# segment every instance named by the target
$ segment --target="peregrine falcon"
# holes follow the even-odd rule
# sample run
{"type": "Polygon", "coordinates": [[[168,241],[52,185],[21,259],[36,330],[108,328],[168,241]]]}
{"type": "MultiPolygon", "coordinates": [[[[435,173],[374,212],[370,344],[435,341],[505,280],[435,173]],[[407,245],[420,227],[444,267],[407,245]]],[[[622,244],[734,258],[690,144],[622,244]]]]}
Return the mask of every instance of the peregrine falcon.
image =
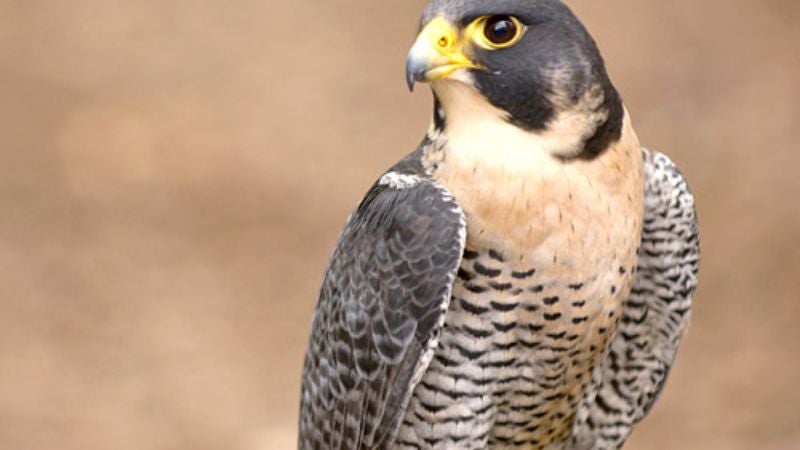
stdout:
{"type": "Polygon", "coordinates": [[[348,220],[325,274],[315,313],[303,370],[298,443],[300,449],[511,449],[577,450],[621,448],[634,426],[648,413],[663,387],[687,323],[697,279],[699,240],[693,198],[682,175],[668,157],[641,147],[619,93],[612,84],[594,40],[571,11],[558,0],[432,0],[422,15],[420,32],[407,57],[407,79],[411,88],[418,82],[430,83],[434,98],[433,123],[418,148],[380,176],[348,220]]]}

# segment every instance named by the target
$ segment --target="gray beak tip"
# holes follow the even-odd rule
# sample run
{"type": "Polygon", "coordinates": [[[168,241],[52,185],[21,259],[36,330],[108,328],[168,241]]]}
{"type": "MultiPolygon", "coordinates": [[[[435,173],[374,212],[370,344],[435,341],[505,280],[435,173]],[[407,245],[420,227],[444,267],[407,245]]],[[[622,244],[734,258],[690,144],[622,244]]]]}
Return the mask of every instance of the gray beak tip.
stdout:
{"type": "Polygon", "coordinates": [[[415,84],[420,80],[424,80],[427,69],[427,64],[422,63],[415,58],[411,54],[407,60],[406,69],[406,79],[407,85],[410,91],[413,92],[415,84]]]}

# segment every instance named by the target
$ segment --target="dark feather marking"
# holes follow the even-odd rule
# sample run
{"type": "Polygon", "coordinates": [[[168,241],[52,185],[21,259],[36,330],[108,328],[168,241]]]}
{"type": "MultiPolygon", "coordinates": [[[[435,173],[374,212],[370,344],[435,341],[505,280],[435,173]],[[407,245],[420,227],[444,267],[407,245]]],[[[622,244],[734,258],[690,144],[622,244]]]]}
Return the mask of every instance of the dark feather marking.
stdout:
{"type": "MultiPolygon", "coordinates": [[[[426,345],[439,332],[437,328],[443,316],[442,302],[449,296],[450,283],[457,270],[463,251],[460,233],[462,218],[442,189],[425,180],[402,190],[376,183],[367,193],[346,226],[325,276],[316,311],[303,374],[300,428],[298,447],[303,450],[346,447],[355,449],[382,448],[394,437],[401,422],[405,405],[411,393],[408,387],[426,345]]],[[[398,164],[397,168],[420,177],[417,151],[416,158],[412,156],[398,164]]],[[[438,358],[439,363],[446,364],[448,359],[438,358]]]]}

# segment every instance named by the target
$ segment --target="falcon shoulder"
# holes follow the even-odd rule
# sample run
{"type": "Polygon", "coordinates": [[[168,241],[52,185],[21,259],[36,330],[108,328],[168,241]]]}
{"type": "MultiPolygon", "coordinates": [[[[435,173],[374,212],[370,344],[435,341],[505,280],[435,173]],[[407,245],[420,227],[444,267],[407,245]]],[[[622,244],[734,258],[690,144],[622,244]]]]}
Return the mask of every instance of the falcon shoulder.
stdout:
{"type": "Polygon", "coordinates": [[[304,367],[299,430],[299,449],[386,449],[395,437],[413,390],[432,358],[449,304],[453,281],[463,253],[466,229],[462,210],[443,187],[419,174],[412,154],[373,185],[349,220],[335,250],[325,275],[314,317],[311,336],[304,367]]]}
{"type": "Polygon", "coordinates": [[[689,324],[693,296],[697,283],[699,256],[699,232],[693,198],[685,179],[671,160],[663,154],[643,149],[645,175],[644,220],[643,233],[632,291],[625,305],[619,328],[603,364],[598,367],[593,377],[597,396],[584,400],[582,426],[586,434],[590,434],[594,442],[591,448],[612,449],[621,447],[635,424],[647,414],[662,390],[673,362],[682,336],[689,324]]]}

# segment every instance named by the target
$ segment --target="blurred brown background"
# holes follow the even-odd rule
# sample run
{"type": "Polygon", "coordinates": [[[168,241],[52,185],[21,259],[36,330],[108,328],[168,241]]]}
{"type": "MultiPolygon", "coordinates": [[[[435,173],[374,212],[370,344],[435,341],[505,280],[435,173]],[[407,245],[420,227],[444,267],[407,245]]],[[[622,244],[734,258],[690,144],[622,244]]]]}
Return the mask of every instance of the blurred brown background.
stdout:
{"type": "MultiPolygon", "coordinates": [[[[0,449],[128,450],[285,449],[293,448],[300,370],[310,317],[323,269],[345,218],[376,176],[417,144],[428,124],[431,99],[425,88],[410,96],[404,85],[404,60],[424,1],[310,0],[139,0],[0,0],[0,449]]],[[[793,170],[800,161],[796,135],[800,117],[800,5],[796,0],[575,0],[570,2],[598,40],[644,144],[671,153],[694,186],[702,222],[704,260],[693,325],[663,398],[630,442],[629,449],[800,449],[800,179],[793,170]]]]}

